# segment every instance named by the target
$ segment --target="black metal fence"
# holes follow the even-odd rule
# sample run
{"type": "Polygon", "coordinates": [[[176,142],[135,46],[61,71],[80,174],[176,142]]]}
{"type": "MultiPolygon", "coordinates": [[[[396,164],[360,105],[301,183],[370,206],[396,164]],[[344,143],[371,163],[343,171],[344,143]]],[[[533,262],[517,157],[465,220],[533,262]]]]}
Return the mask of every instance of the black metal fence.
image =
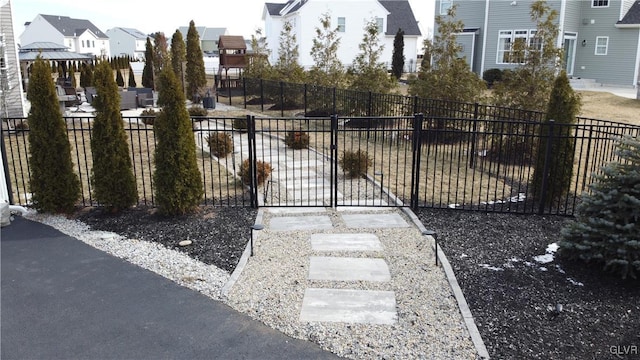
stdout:
{"type": "MultiPolygon", "coordinates": [[[[474,105],[468,109],[459,109],[459,116],[449,117],[419,115],[386,117],[282,117],[258,118],[251,116],[235,118],[212,117],[192,118],[199,166],[204,186],[204,204],[219,206],[386,206],[441,207],[499,212],[573,214],[581,193],[589,189],[593,173],[609,162],[619,160],[614,152],[617,138],[625,135],[640,136],[640,126],[590,119],[580,119],[575,125],[546,125],[538,121],[508,120],[502,111],[487,112],[474,105]],[[348,178],[339,164],[345,151],[365,151],[371,162],[365,177],[348,178]],[[546,139],[568,139],[573,157],[573,167],[558,169],[551,167],[554,154],[546,139]],[[546,205],[537,201],[556,189],[549,174],[569,170],[571,178],[568,188],[553,196],[556,200],[546,205]],[[216,156],[209,146],[208,139],[217,134],[228,135],[233,144],[233,153],[216,156]],[[309,137],[309,148],[293,149],[285,145],[284,138],[294,130],[309,137]],[[542,186],[532,186],[537,161],[541,161],[546,180],[542,186]],[[271,171],[263,177],[259,161],[270,165],[271,171]],[[250,174],[242,181],[243,171],[250,174]]],[[[28,127],[22,125],[25,119],[8,119],[2,123],[2,152],[13,204],[29,205],[28,127]]],[[[156,141],[149,117],[127,117],[125,126],[141,204],[154,205],[153,156],[156,141]]],[[[65,117],[74,162],[82,185],[81,206],[99,206],[92,196],[90,179],[93,156],[90,149],[91,118],[65,117]]]]}

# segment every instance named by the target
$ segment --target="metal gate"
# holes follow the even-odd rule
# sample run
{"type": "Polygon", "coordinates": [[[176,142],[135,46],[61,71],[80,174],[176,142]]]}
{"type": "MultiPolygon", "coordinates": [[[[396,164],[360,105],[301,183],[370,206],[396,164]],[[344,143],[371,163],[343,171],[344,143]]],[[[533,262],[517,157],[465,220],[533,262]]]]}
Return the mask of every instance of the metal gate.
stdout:
{"type": "Polygon", "coordinates": [[[419,159],[419,152],[413,151],[418,137],[414,136],[414,126],[420,126],[422,117],[363,117],[341,118],[335,115],[330,117],[304,118],[248,118],[249,160],[252,165],[251,197],[253,206],[284,206],[288,207],[347,206],[385,207],[410,206],[413,200],[411,195],[418,179],[413,166],[419,159]],[[268,167],[272,171],[266,176],[268,167]]]}

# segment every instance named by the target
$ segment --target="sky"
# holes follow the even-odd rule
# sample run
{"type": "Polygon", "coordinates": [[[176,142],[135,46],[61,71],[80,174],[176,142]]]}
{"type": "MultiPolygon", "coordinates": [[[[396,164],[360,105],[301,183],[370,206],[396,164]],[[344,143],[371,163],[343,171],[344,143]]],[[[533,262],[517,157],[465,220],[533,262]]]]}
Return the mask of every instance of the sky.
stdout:
{"type": "MultiPolygon", "coordinates": [[[[134,28],[149,34],[160,31],[170,38],[179,26],[188,26],[192,19],[196,26],[217,27],[227,27],[229,35],[241,35],[249,39],[255,30],[264,26],[261,19],[265,0],[212,0],[208,1],[184,0],[173,2],[142,0],[11,0],[13,13],[14,32],[18,38],[23,31],[25,23],[33,20],[38,14],[68,16],[72,18],[88,20],[104,32],[113,27],[125,27],[134,28]],[[169,6],[171,10],[163,10],[169,6]]],[[[435,0],[409,0],[423,35],[432,27],[435,0]]],[[[266,2],[283,3],[287,0],[270,0],[266,2]]]]}

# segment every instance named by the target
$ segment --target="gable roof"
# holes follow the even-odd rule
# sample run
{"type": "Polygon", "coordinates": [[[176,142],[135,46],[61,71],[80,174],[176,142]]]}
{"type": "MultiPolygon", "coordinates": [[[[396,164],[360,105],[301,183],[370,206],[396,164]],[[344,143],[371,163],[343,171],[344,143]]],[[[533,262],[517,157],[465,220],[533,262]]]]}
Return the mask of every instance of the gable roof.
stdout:
{"type": "MultiPolygon", "coordinates": [[[[133,28],[115,27],[117,28],[110,29],[113,30],[117,29],[131,36],[136,39],[146,39],[149,35],[145,34],[138,30],[133,28]]],[[[111,30],[107,30],[108,32],[111,30]]]]}
{"type": "Polygon", "coordinates": [[[67,16],[45,15],[40,14],[40,16],[48,22],[61,33],[65,36],[73,37],[78,36],[88,30],[89,30],[99,38],[107,38],[109,37],[89,21],[81,19],[74,19],[67,16]]]}
{"type": "Polygon", "coordinates": [[[640,27],[640,1],[635,1],[622,20],[621,20],[616,23],[616,27],[640,27]]]}
{"type": "MultiPolygon", "coordinates": [[[[398,29],[402,29],[406,35],[413,36],[420,36],[421,32],[408,0],[377,0],[389,13],[387,17],[387,30],[386,35],[395,35],[398,29]]],[[[297,11],[309,1],[307,0],[290,0],[285,3],[265,3],[267,12],[272,16],[282,16],[297,11]],[[284,15],[282,11],[289,7],[284,15]]]]}
{"type": "Polygon", "coordinates": [[[240,50],[247,50],[247,45],[243,37],[243,36],[222,35],[219,37],[219,41],[218,48],[221,50],[225,49],[240,50]]]}
{"type": "Polygon", "coordinates": [[[379,3],[385,7],[390,14],[387,17],[387,30],[386,35],[395,35],[399,29],[402,29],[406,35],[420,36],[421,32],[408,0],[385,0],[383,1],[379,0],[379,3]]]}
{"type": "MultiPolygon", "coordinates": [[[[195,26],[196,30],[198,33],[200,41],[218,41],[219,37],[223,35],[227,32],[227,28],[210,28],[202,26],[195,26]]],[[[182,34],[185,41],[188,33],[189,27],[183,26],[178,29],[182,34]]]]}

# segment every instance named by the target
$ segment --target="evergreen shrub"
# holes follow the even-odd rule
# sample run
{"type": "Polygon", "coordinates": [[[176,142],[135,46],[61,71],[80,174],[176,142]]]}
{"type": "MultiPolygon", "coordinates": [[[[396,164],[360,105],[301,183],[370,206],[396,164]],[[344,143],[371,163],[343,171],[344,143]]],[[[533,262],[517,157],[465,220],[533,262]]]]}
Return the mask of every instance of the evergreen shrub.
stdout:
{"type": "Polygon", "coordinates": [[[307,132],[299,131],[295,131],[291,130],[293,131],[288,131],[285,137],[284,141],[287,146],[292,149],[303,149],[308,148],[310,142],[310,138],[307,132]]]}
{"type": "Polygon", "coordinates": [[[222,132],[215,132],[208,136],[206,140],[210,149],[211,154],[215,155],[216,157],[221,158],[225,157],[233,152],[233,142],[231,137],[229,134],[222,132]]]}
{"type": "Polygon", "coordinates": [[[342,156],[339,161],[339,165],[343,168],[343,170],[349,178],[355,178],[364,176],[367,172],[370,165],[372,165],[372,161],[367,152],[362,150],[353,151],[349,150],[348,151],[344,151],[342,156]]]}
{"type": "MultiPolygon", "coordinates": [[[[257,181],[257,185],[262,185],[270,175],[272,172],[272,168],[270,164],[266,162],[258,160],[256,164],[257,181]]],[[[239,173],[243,183],[247,185],[251,183],[251,175],[249,163],[248,159],[242,163],[239,173]]]]}
{"type": "Polygon", "coordinates": [[[561,232],[562,239],[559,243],[559,254],[570,259],[577,259],[593,264],[603,266],[604,271],[608,271],[625,278],[629,277],[637,279],[640,274],[640,139],[626,136],[620,140],[616,152],[621,160],[604,166],[601,174],[594,175],[595,182],[590,185],[590,192],[583,193],[577,212],[576,220],[568,224],[561,232]]]}

